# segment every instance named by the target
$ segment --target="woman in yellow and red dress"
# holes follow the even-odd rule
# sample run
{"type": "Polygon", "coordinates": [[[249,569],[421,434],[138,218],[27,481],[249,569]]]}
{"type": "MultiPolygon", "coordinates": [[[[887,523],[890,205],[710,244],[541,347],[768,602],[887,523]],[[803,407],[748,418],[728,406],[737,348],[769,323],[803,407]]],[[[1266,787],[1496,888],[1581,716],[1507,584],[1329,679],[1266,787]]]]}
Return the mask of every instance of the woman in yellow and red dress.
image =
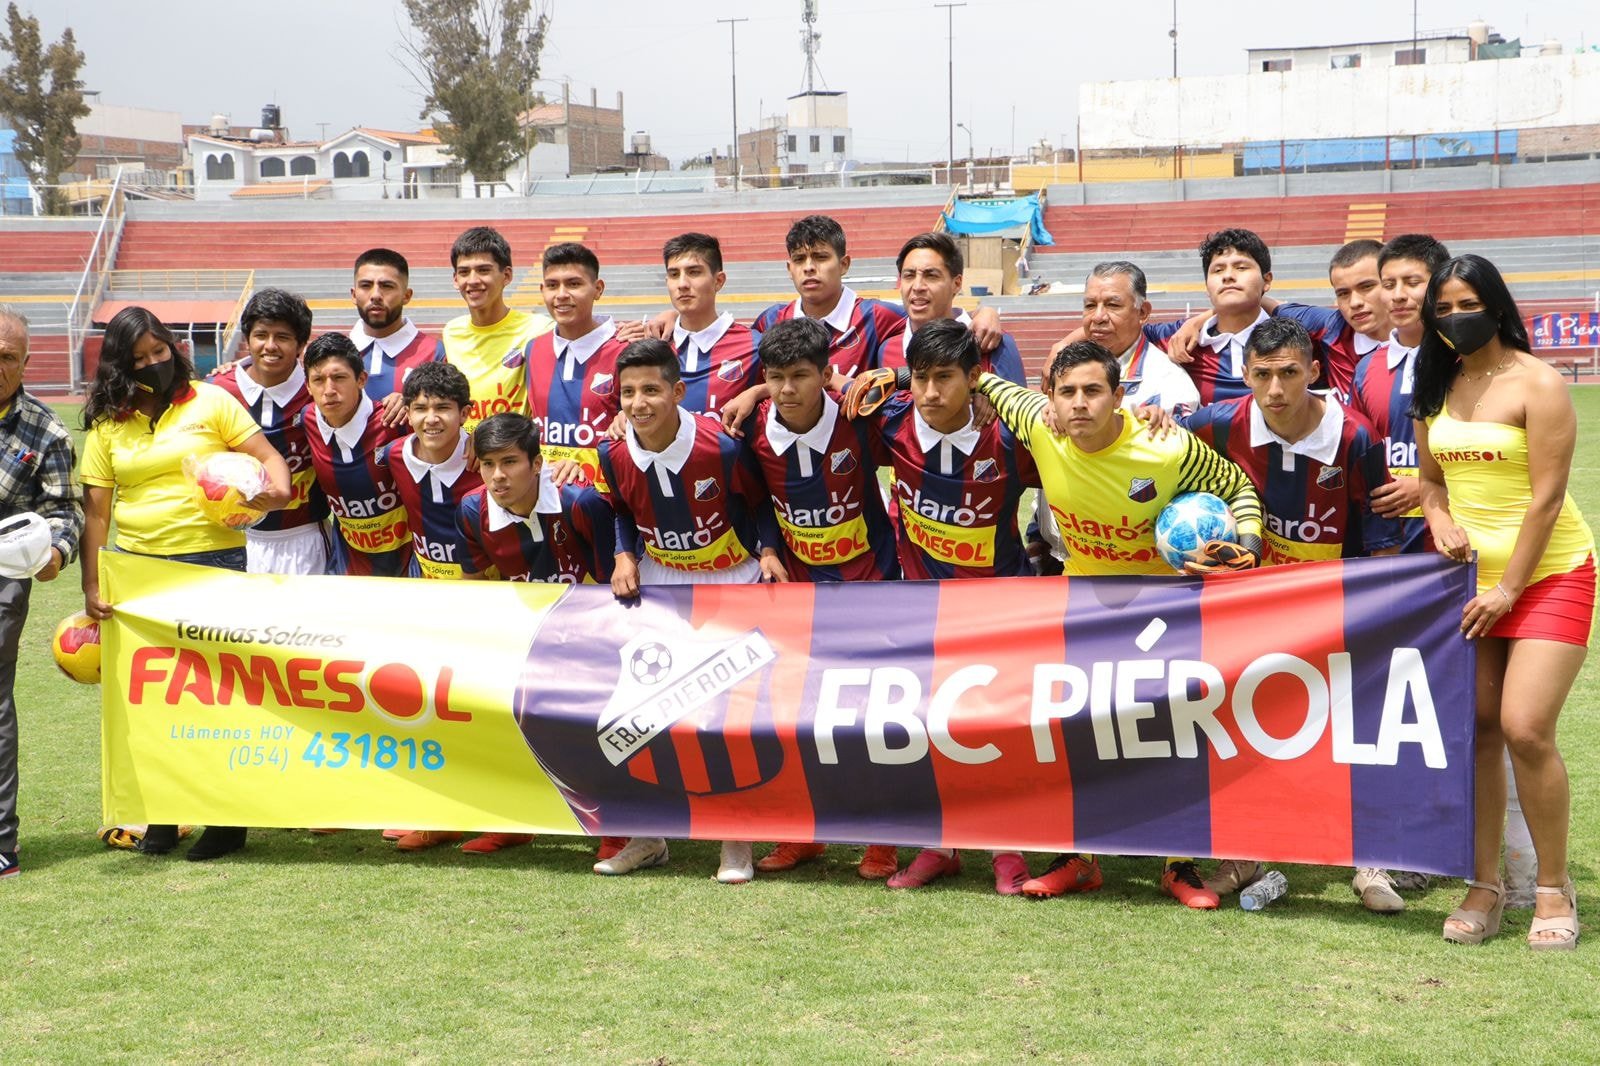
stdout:
{"type": "Polygon", "coordinates": [[[1473,945],[1498,932],[1505,900],[1497,868],[1507,790],[1502,751],[1507,749],[1538,859],[1535,914],[1527,939],[1533,949],[1575,948],[1578,932],[1576,896],[1566,868],[1570,798],[1566,769],[1556,746],[1556,722],[1585,657],[1594,615],[1596,584],[1593,536],[1567,490],[1577,432],[1576,414],[1561,374],[1532,354],[1523,321],[1499,271],[1481,256],[1451,258],[1433,275],[1422,310],[1427,330],[1418,355],[1412,413],[1416,423],[1423,511],[1439,551],[1463,563],[1478,555],[1477,594],[1462,611],[1461,632],[1477,642],[1477,682],[1475,871],[1463,904],[1445,921],[1444,938],[1473,945]]]}

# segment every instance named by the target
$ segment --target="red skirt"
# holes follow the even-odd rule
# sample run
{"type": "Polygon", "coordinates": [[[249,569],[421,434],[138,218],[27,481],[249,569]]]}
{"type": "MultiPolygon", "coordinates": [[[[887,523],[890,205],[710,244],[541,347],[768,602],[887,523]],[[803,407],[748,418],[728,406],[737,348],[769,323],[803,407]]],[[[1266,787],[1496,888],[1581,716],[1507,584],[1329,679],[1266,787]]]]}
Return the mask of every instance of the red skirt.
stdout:
{"type": "Polygon", "coordinates": [[[1517,600],[1513,608],[1492,627],[1486,636],[1512,639],[1540,639],[1587,646],[1592,630],[1596,597],[1596,569],[1594,559],[1591,555],[1576,569],[1544,578],[1529,586],[1517,600]]]}

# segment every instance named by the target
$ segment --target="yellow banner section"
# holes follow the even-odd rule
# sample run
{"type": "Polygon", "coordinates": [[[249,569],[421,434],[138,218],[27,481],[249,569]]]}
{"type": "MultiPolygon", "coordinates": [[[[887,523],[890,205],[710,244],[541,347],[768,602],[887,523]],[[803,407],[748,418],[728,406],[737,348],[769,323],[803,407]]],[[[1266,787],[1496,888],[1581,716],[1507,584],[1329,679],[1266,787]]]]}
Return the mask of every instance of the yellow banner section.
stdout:
{"type": "Polygon", "coordinates": [[[103,625],[103,809],[106,822],[207,823],[267,826],[583,832],[524,741],[511,709],[533,637],[565,587],[524,583],[459,583],[376,578],[252,576],[107,551],[101,555],[102,589],[115,608],[113,620],[103,625]],[[440,656],[440,638],[447,633],[459,654],[440,656]]]}

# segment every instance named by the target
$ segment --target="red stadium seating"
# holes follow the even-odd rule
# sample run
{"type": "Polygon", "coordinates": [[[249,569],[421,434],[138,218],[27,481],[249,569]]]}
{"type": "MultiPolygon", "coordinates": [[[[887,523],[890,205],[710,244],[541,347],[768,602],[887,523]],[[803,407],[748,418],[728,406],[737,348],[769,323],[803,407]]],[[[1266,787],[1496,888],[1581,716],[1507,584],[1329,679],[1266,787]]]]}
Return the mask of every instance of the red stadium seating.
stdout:
{"type": "Polygon", "coordinates": [[[19,231],[7,229],[0,237],[0,272],[37,273],[82,272],[96,234],[91,229],[19,231]]]}

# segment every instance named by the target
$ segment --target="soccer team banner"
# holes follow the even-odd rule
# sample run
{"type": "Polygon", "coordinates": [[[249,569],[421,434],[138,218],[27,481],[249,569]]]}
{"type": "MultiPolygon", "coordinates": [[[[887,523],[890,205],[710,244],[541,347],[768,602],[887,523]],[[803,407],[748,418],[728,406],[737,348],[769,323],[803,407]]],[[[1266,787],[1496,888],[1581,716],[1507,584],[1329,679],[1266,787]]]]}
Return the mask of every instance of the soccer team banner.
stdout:
{"type": "Polygon", "coordinates": [[[249,575],[105,552],[103,585],[117,612],[104,629],[104,804],[107,821],[516,831],[1222,856],[1468,874],[1471,867],[1474,651],[1456,630],[1474,570],[1428,555],[1295,565],[1218,578],[995,579],[870,584],[647,587],[638,601],[618,603],[606,587],[249,575]]]}

